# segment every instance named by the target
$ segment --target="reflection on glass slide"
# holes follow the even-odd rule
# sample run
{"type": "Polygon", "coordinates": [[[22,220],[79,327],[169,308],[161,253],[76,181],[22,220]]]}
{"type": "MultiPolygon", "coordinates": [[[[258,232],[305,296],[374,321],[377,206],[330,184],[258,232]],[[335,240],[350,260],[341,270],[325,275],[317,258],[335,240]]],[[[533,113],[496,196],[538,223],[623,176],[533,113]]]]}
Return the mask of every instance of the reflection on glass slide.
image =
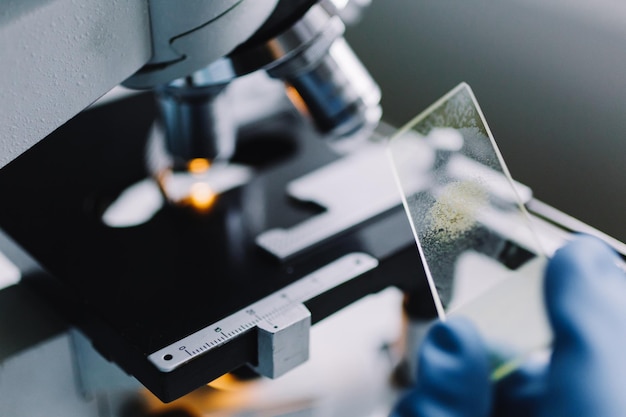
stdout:
{"type": "Polygon", "coordinates": [[[528,189],[513,181],[470,87],[462,83],[399,130],[389,141],[389,151],[406,210],[440,318],[444,320],[447,316],[462,315],[470,318],[480,331],[493,351],[502,358],[494,369],[494,379],[503,376],[528,354],[549,346],[551,338],[543,304],[542,283],[546,256],[533,229],[523,202],[529,195],[528,189]],[[421,187],[414,187],[419,176],[421,187]]]}

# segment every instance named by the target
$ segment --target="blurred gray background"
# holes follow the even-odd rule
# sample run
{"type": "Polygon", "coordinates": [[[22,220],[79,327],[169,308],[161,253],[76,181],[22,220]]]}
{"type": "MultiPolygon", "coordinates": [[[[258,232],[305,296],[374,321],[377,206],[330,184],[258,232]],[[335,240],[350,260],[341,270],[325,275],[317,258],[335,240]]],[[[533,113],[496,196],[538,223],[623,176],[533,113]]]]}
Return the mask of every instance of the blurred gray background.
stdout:
{"type": "Polygon", "coordinates": [[[621,0],[507,0],[374,0],[359,24],[349,29],[347,39],[383,89],[384,119],[399,127],[460,82],[465,81],[472,87],[510,170],[515,179],[531,187],[536,197],[621,240],[626,242],[626,60],[626,3],[621,0]]]}

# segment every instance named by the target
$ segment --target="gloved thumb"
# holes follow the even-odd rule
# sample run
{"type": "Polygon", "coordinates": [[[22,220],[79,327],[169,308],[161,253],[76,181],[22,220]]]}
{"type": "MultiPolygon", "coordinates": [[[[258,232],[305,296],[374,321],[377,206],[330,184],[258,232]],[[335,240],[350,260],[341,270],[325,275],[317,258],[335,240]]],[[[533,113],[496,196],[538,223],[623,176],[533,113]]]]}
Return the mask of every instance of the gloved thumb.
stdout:
{"type": "Polygon", "coordinates": [[[545,291],[547,310],[554,332],[554,349],[548,376],[547,408],[546,415],[609,416],[623,416],[626,409],[626,398],[622,391],[626,378],[626,361],[623,356],[626,351],[626,275],[617,265],[618,257],[608,246],[598,239],[581,235],[559,250],[549,262],[546,274],[545,291]]]}
{"type": "Polygon", "coordinates": [[[491,384],[489,378],[490,369],[487,351],[481,338],[474,326],[468,320],[461,318],[452,318],[445,322],[438,322],[431,328],[426,336],[419,353],[417,383],[416,387],[399,402],[392,416],[397,417],[488,417],[492,399],[491,384]]]}

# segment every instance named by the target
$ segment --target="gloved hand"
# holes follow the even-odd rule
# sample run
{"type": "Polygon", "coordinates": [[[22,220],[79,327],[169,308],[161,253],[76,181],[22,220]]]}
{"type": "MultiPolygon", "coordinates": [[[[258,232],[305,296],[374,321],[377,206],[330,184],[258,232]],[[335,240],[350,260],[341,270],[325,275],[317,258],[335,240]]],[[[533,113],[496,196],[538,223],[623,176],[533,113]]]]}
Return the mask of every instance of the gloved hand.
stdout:
{"type": "Polygon", "coordinates": [[[402,398],[392,413],[393,417],[486,417],[490,416],[593,417],[626,416],[626,274],[617,265],[618,257],[611,249],[598,239],[587,236],[579,236],[556,252],[548,265],[545,282],[545,300],[554,335],[553,352],[548,366],[527,365],[494,384],[490,380],[490,369],[487,349],[479,334],[469,321],[459,318],[453,318],[433,326],[426,337],[420,352],[416,387],[402,398]]]}

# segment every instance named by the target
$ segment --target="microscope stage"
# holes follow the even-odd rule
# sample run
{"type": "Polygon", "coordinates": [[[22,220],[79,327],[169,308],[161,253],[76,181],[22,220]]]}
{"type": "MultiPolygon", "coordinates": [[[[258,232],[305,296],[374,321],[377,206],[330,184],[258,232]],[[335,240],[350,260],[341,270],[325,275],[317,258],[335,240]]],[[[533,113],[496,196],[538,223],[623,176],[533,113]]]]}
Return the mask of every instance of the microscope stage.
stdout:
{"type": "MultiPolygon", "coordinates": [[[[308,340],[308,323],[315,323],[364,296],[391,286],[430,296],[420,275],[419,259],[400,200],[354,222],[336,223],[334,232],[326,232],[314,239],[308,237],[312,232],[298,228],[328,209],[302,200],[286,191],[292,181],[340,159],[307,125],[290,113],[242,130],[234,162],[254,169],[250,182],[221,194],[209,213],[198,213],[186,208],[163,205],[146,222],[128,227],[112,227],[103,222],[103,215],[127,188],[146,180],[146,140],[155,116],[152,95],[142,94],[90,109],[76,117],[2,170],[0,180],[4,203],[0,207],[0,227],[36,260],[47,273],[32,273],[23,279],[85,333],[102,355],[133,375],[161,399],[169,402],[224,374],[248,365],[265,374],[284,372],[279,365],[266,363],[283,337],[299,346],[308,340]],[[301,243],[279,255],[261,236],[272,230],[293,231],[301,243]],[[166,349],[184,352],[189,358],[183,360],[166,349]]],[[[314,222],[311,231],[321,230],[314,222]]],[[[301,359],[306,360],[306,346],[301,359]]]]}

